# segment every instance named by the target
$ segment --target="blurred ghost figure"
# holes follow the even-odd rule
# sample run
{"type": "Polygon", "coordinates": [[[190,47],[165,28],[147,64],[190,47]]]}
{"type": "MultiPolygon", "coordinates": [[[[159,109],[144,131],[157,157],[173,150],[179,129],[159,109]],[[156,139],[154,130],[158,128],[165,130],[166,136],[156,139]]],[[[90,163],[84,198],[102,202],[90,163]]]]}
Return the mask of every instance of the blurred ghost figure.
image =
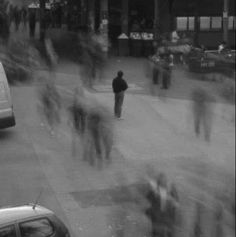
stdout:
{"type": "Polygon", "coordinates": [[[30,38],[34,38],[35,36],[36,20],[36,10],[34,9],[29,9],[28,17],[29,19],[29,23],[28,21],[29,25],[29,32],[30,38]]]}
{"type": "Polygon", "coordinates": [[[14,8],[14,19],[15,27],[15,31],[18,31],[21,20],[21,13],[18,7],[16,5],[14,8]]]}
{"type": "Polygon", "coordinates": [[[181,215],[179,206],[179,196],[177,188],[175,184],[172,184],[169,191],[168,205],[169,213],[169,226],[170,232],[169,236],[173,237],[177,234],[176,231],[177,227],[181,224],[181,215]]]}
{"type": "Polygon", "coordinates": [[[101,106],[98,105],[98,107],[90,109],[87,115],[86,125],[87,133],[87,137],[88,139],[85,145],[85,148],[84,159],[90,162],[91,165],[94,165],[95,161],[97,161],[97,165],[101,168],[104,156],[106,161],[110,161],[110,154],[112,149],[113,143],[113,130],[111,121],[108,114],[105,109],[101,106]],[[95,158],[94,155],[94,151],[95,153],[95,158]]]}
{"type": "Polygon", "coordinates": [[[203,232],[202,225],[203,225],[202,221],[203,205],[199,202],[197,202],[196,205],[195,219],[193,228],[193,232],[192,237],[203,237],[203,232]]]}
{"type": "Polygon", "coordinates": [[[199,136],[200,132],[200,129],[201,125],[203,126],[205,138],[206,141],[210,142],[211,130],[212,126],[213,112],[213,98],[207,94],[207,93],[204,89],[198,88],[193,90],[191,95],[193,103],[193,105],[194,127],[196,136],[199,136]]]}
{"type": "Polygon", "coordinates": [[[87,116],[87,126],[88,138],[87,143],[85,148],[84,159],[88,161],[92,165],[94,165],[95,161],[97,160],[99,162],[96,164],[101,165],[102,159],[101,137],[101,120],[102,120],[101,116],[97,110],[92,110],[91,112],[90,110],[87,116]],[[94,154],[94,150],[96,154],[96,160],[95,160],[94,154]]]}
{"type": "Polygon", "coordinates": [[[28,13],[26,8],[24,7],[22,7],[21,12],[22,19],[23,21],[23,26],[25,30],[27,27],[27,17],[28,13]]]}
{"type": "Polygon", "coordinates": [[[101,132],[101,138],[104,150],[104,157],[106,162],[110,162],[111,160],[111,153],[114,141],[113,127],[112,120],[109,115],[107,111],[104,108],[103,111],[103,116],[101,122],[101,128],[100,126],[101,132]]]}
{"type": "Polygon", "coordinates": [[[215,229],[214,227],[215,231],[216,231],[214,236],[217,237],[222,237],[224,236],[223,223],[223,211],[224,213],[222,205],[218,205],[216,210],[215,217],[215,229]]]}
{"type": "Polygon", "coordinates": [[[169,63],[168,61],[167,63],[167,59],[165,63],[164,61],[163,69],[162,84],[162,89],[168,89],[170,87],[171,81],[171,67],[169,63]]]}
{"type": "Polygon", "coordinates": [[[54,135],[55,126],[60,122],[60,109],[61,107],[60,96],[56,89],[54,84],[52,83],[54,82],[46,82],[42,89],[40,94],[40,98],[42,106],[43,112],[45,118],[50,131],[51,135],[54,135]]]}
{"type": "Polygon", "coordinates": [[[151,235],[153,237],[172,237],[174,233],[173,226],[174,222],[173,220],[175,211],[174,210],[173,199],[176,199],[177,194],[173,195],[174,191],[173,189],[170,193],[168,192],[167,181],[166,175],[162,173],[157,177],[156,181],[155,179],[150,179],[149,182],[150,186],[148,191],[146,197],[150,205],[146,211],[146,216],[150,219],[152,228],[151,235]],[[170,199],[170,194],[174,196],[170,199]]]}
{"type": "Polygon", "coordinates": [[[83,88],[81,87],[77,87],[74,92],[74,94],[73,103],[71,107],[69,107],[71,122],[72,126],[72,155],[75,156],[76,154],[76,142],[79,135],[82,139],[85,133],[86,125],[87,108],[84,102],[84,95],[83,88]]]}

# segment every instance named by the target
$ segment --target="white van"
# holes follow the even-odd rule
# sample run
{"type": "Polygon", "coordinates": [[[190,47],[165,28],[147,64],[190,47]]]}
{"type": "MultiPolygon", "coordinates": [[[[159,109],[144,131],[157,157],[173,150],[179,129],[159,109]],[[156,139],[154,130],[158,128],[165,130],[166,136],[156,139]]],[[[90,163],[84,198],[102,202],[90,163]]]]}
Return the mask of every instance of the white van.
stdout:
{"type": "Polygon", "coordinates": [[[15,126],[15,118],[13,110],[13,106],[11,98],[10,91],[4,68],[3,67],[2,63],[0,61],[0,129],[6,128],[10,127],[15,126]]]}

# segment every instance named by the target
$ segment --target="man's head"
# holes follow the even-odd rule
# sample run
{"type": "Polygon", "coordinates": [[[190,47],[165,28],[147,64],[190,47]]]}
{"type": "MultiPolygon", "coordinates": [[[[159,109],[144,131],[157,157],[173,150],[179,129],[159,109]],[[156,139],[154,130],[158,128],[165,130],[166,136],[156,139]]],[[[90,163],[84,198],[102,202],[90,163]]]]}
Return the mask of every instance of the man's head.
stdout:
{"type": "Polygon", "coordinates": [[[120,79],[121,78],[123,77],[123,72],[122,71],[118,71],[117,75],[120,79]]]}

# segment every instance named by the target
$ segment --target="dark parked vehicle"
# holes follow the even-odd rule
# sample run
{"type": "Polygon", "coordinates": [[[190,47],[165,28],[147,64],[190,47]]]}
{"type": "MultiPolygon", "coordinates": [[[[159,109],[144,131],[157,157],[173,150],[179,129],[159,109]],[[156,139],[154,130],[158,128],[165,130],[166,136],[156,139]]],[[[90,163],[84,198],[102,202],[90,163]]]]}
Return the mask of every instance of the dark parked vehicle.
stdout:
{"type": "Polygon", "coordinates": [[[227,50],[229,51],[227,51],[223,53],[219,53],[216,51],[208,51],[197,53],[190,53],[188,57],[188,63],[190,71],[198,73],[206,73],[217,72],[225,74],[229,76],[234,74],[235,68],[235,51],[227,50]]]}

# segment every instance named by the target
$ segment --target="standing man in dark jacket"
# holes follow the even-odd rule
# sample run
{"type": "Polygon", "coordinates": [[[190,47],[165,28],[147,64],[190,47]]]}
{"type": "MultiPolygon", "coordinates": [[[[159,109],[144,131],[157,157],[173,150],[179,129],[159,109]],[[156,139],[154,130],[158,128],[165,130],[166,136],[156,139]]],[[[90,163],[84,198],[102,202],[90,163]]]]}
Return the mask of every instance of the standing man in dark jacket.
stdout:
{"type": "Polygon", "coordinates": [[[121,118],[122,108],[124,97],[124,93],[126,89],[127,91],[128,86],[126,82],[122,77],[123,77],[123,72],[118,70],[117,77],[113,79],[112,85],[114,94],[115,94],[115,98],[114,113],[117,118],[121,118]]]}

